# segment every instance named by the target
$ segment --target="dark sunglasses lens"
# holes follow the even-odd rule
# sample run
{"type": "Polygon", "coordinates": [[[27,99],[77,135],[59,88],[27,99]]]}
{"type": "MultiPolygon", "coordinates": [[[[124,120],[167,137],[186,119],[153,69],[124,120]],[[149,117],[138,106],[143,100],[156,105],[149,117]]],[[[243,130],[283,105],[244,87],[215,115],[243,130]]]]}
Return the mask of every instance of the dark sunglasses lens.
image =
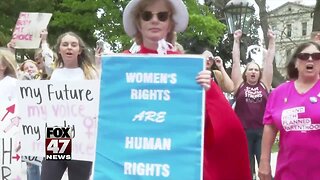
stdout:
{"type": "Polygon", "coordinates": [[[320,53],[315,53],[311,54],[312,59],[315,60],[320,60],[320,53]]]}
{"type": "Polygon", "coordinates": [[[302,60],[307,61],[310,57],[311,55],[312,60],[320,60],[320,53],[315,53],[311,54],[307,53],[299,53],[297,56],[298,58],[302,60]]]}
{"type": "Polygon", "coordinates": [[[308,60],[310,56],[310,54],[306,53],[301,53],[297,54],[297,57],[301,60],[308,60]]]}
{"type": "Polygon", "coordinates": [[[142,20],[147,21],[151,20],[153,15],[152,12],[149,11],[145,11],[141,13],[141,16],[142,20]]]}
{"type": "Polygon", "coordinates": [[[158,15],[157,16],[159,20],[163,22],[167,20],[169,15],[169,13],[167,12],[160,12],[156,14],[158,15]]]}
{"type": "Polygon", "coordinates": [[[214,60],[213,57],[209,57],[208,56],[207,61],[213,61],[214,60]]]}

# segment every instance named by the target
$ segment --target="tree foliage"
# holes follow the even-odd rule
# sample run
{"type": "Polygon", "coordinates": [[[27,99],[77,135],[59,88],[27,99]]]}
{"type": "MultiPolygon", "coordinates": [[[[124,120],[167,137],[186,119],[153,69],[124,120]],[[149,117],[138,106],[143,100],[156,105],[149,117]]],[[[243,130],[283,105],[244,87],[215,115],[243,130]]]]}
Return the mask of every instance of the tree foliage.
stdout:
{"type": "MultiPolygon", "coordinates": [[[[249,59],[246,59],[246,54],[247,48],[251,45],[258,45],[262,43],[258,41],[260,38],[258,34],[258,29],[260,26],[263,32],[264,42],[263,44],[268,45],[267,31],[269,26],[268,21],[268,16],[266,8],[266,0],[255,0],[255,1],[259,8],[259,16],[255,17],[250,32],[247,37],[242,38],[241,49],[241,63],[246,65],[249,61],[249,59]]],[[[231,52],[233,40],[232,36],[229,35],[228,38],[224,39],[220,45],[219,46],[219,54],[227,61],[231,59],[231,52]]],[[[230,0],[205,0],[206,4],[215,6],[215,8],[213,8],[217,15],[219,15],[222,20],[224,18],[223,9],[225,6],[229,1],[230,0]]],[[[273,64],[274,69],[273,86],[276,86],[284,81],[284,79],[276,67],[276,65],[275,60],[273,64]]],[[[226,70],[230,72],[230,69],[226,70]]],[[[230,61],[226,63],[231,63],[230,61]]]]}
{"type": "MultiPolygon", "coordinates": [[[[52,46],[60,34],[69,31],[73,31],[79,34],[90,47],[94,47],[97,39],[103,39],[109,44],[113,51],[119,52],[130,47],[132,43],[131,38],[126,35],[123,29],[122,20],[123,9],[130,0],[13,0],[9,1],[0,1],[0,18],[1,22],[0,29],[0,45],[4,46],[10,41],[13,29],[20,12],[46,12],[54,14],[48,26],[49,36],[49,42],[52,46]]],[[[222,36],[224,31],[224,27],[205,6],[200,5],[196,0],[185,0],[190,14],[190,19],[188,31],[178,34],[178,40],[188,51],[193,53],[198,52],[196,47],[203,46],[213,46],[217,44],[222,36]],[[193,43],[188,42],[193,41],[193,43]]]]}
{"type": "Polygon", "coordinates": [[[208,7],[204,5],[200,5],[196,0],[185,1],[189,11],[189,24],[187,30],[183,33],[178,36],[178,41],[184,46],[188,53],[194,53],[198,54],[202,53],[206,49],[212,49],[219,44],[225,32],[225,25],[218,20],[216,18],[212,12],[210,11],[208,7]]]}

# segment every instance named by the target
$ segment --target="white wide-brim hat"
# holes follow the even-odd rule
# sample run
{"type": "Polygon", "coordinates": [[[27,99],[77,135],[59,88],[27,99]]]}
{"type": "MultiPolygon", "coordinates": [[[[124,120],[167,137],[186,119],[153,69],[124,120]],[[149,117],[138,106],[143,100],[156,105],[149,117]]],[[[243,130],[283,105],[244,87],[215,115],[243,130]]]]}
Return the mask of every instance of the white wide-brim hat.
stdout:
{"type": "MultiPolygon", "coordinates": [[[[175,27],[174,31],[177,32],[182,32],[187,28],[189,17],[187,9],[185,5],[182,1],[183,0],[169,0],[169,1],[172,5],[175,11],[173,15],[173,19],[175,23],[175,27]]],[[[137,29],[134,18],[135,18],[133,12],[135,8],[140,2],[142,0],[131,0],[127,5],[124,10],[123,17],[123,23],[125,32],[131,37],[135,36],[137,32],[137,29]]]]}

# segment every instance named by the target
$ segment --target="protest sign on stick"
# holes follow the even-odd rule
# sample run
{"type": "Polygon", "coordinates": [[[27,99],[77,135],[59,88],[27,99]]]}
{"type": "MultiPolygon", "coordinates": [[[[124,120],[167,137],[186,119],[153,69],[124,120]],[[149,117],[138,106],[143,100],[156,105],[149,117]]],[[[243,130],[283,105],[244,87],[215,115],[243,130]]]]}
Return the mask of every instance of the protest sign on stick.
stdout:
{"type": "Polygon", "coordinates": [[[51,13],[37,13],[25,12],[21,12],[17,20],[13,34],[12,39],[15,43],[15,48],[18,49],[32,49],[39,48],[40,42],[41,41],[40,34],[43,29],[46,29],[52,15],[51,13]]]}

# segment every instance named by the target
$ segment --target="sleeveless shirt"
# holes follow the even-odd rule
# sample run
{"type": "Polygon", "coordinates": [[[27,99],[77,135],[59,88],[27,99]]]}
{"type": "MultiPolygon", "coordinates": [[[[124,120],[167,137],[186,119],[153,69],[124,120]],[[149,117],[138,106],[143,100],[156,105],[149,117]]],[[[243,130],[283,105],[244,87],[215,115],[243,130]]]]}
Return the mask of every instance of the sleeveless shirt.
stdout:
{"type": "Polygon", "coordinates": [[[251,85],[246,82],[241,85],[235,95],[236,104],[235,109],[236,114],[237,114],[241,121],[244,128],[245,129],[256,129],[263,128],[263,117],[266,105],[268,93],[265,87],[262,82],[260,82],[255,85],[251,85]]]}

